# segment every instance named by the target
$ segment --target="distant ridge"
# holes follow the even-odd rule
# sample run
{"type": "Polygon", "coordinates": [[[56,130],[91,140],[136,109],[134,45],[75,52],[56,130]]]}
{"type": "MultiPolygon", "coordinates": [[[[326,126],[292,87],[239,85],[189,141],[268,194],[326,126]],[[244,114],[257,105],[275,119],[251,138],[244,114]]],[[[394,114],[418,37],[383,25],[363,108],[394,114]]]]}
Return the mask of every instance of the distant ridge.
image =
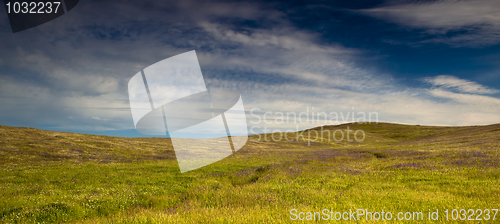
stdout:
{"type": "MultiPolygon", "coordinates": [[[[12,164],[26,162],[35,164],[40,162],[57,161],[83,162],[87,161],[110,162],[125,162],[145,160],[170,159],[175,160],[175,155],[169,138],[117,137],[42,130],[31,128],[4,126],[0,126],[0,164],[12,164]]],[[[315,147],[329,148],[370,147],[389,148],[403,145],[421,147],[440,145],[447,148],[466,147],[485,150],[500,146],[500,124],[496,124],[480,126],[443,127],[381,123],[363,124],[351,123],[332,126],[324,126],[306,130],[302,134],[307,135],[308,130],[321,132],[321,128],[325,132],[339,129],[362,130],[367,135],[363,142],[349,142],[345,140],[340,142],[324,139],[311,141],[313,147],[307,147],[306,150],[315,150],[315,147]]],[[[241,153],[250,152],[257,152],[263,150],[278,150],[284,147],[295,147],[294,145],[308,146],[303,137],[297,137],[297,133],[288,133],[290,139],[300,140],[288,142],[283,139],[279,141],[264,141],[271,138],[271,134],[263,134],[251,136],[249,142],[242,148],[241,153]]]]}

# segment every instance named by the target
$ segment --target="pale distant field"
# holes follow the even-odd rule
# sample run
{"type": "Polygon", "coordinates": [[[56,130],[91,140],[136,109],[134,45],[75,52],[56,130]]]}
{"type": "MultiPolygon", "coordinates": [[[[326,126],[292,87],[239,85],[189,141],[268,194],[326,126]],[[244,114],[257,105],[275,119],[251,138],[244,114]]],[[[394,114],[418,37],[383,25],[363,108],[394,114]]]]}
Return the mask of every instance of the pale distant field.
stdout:
{"type": "MultiPolygon", "coordinates": [[[[232,223],[291,223],[296,218],[307,218],[307,212],[321,212],[325,209],[333,211],[330,222],[349,222],[335,220],[335,212],[341,213],[362,209],[372,213],[390,212],[393,220],[366,220],[366,216],[352,223],[449,223],[455,217],[457,223],[500,223],[500,213],[495,215],[495,209],[500,209],[500,125],[468,127],[438,127],[379,124],[353,124],[327,127],[332,130],[339,129],[364,130],[367,138],[362,142],[334,141],[320,140],[309,144],[301,138],[297,141],[265,142],[262,135],[259,142],[250,141],[234,155],[203,168],[181,174],[169,138],[123,138],[43,131],[34,129],[0,126],[0,222],[9,223],[232,223]],[[415,214],[422,212],[424,220],[396,221],[399,212],[415,214]],[[429,211],[439,211],[438,221],[429,221],[429,211]],[[475,220],[460,220],[464,217],[475,220]],[[447,222],[445,210],[449,212],[447,222]]],[[[289,134],[289,139],[294,138],[296,134],[289,134]]],[[[252,136],[252,141],[260,136],[252,136]]]]}

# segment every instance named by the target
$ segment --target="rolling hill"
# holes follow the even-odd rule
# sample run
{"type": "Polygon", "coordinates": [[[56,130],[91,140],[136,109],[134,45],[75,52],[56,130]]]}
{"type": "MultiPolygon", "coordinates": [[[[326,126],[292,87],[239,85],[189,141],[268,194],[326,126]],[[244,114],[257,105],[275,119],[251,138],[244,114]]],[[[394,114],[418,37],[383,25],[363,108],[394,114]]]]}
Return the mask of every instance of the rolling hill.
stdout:
{"type": "MultiPolygon", "coordinates": [[[[500,124],[481,126],[455,127],[437,127],[380,123],[316,127],[303,132],[286,134],[287,139],[277,134],[254,135],[241,150],[225,159],[197,170],[180,174],[171,142],[168,138],[126,138],[47,131],[30,128],[0,126],[0,221],[5,223],[24,222],[74,222],[121,223],[140,222],[144,223],[267,222],[287,223],[293,221],[292,208],[297,212],[313,212],[325,209],[342,212],[359,209],[375,212],[391,210],[394,220],[398,212],[422,212],[427,220],[428,210],[439,210],[440,222],[445,222],[443,210],[464,209],[500,209],[500,124]],[[363,130],[363,141],[356,141],[355,130],[363,130]],[[340,138],[348,127],[353,132],[340,138]]],[[[360,222],[374,222],[362,218],[360,222]]],[[[500,213],[494,219],[500,219],[500,213]]]]}

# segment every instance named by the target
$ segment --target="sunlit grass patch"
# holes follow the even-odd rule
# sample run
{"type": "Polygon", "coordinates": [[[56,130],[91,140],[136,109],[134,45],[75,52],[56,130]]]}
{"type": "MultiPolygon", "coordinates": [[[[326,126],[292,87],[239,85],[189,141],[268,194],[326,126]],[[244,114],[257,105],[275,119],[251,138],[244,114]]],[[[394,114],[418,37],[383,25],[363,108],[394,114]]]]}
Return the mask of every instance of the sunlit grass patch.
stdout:
{"type": "MultiPolygon", "coordinates": [[[[394,211],[426,211],[430,209],[479,208],[491,208],[500,205],[500,132],[497,126],[462,127],[450,128],[383,124],[349,124],[352,129],[364,129],[367,134],[366,140],[357,144],[322,140],[310,145],[303,141],[250,142],[235,154],[205,167],[181,174],[169,138],[123,138],[52,132],[26,128],[0,127],[0,196],[0,221],[6,223],[57,223],[64,222],[87,223],[262,223],[291,223],[290,210],[311,211],[326,209],[345,211],[360,209],[394,211]]],[[[346,125],[325,128],[346,128],[346,125]]]]}

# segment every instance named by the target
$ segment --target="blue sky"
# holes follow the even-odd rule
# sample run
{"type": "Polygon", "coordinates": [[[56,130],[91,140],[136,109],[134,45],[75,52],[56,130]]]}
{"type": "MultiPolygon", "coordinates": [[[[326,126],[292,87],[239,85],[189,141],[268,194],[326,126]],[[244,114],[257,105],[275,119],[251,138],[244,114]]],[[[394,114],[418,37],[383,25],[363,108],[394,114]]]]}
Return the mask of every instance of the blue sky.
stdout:
{"type": "Polygon", "coordinates": [[[127,84],[129,79],[140,70],[160,60],[192,50],[196,50],[207,87],[221,87],[239,90],[242,94],[249,126],[255,125],[272,129],[308,128],[319,124],[280,124],[256,123],[256,117],[271,112],[267,118],[273,120],[277,112],[302,112],[308,109],[329,113],[376,112],[381,122],[429,125],[478,125],[500,123],[500,2],[493,0],[468,1],[200,1],[82,1],[66,15],[45,24],[17,33],[12,33],[6,12],[0,9],[0,125],[33,127],[45,129],[126,136],[140,136],[135,130],[128,102],[127,84]],[[252,108],[259,108],[259,114],[249,115],[252,108]]]}

